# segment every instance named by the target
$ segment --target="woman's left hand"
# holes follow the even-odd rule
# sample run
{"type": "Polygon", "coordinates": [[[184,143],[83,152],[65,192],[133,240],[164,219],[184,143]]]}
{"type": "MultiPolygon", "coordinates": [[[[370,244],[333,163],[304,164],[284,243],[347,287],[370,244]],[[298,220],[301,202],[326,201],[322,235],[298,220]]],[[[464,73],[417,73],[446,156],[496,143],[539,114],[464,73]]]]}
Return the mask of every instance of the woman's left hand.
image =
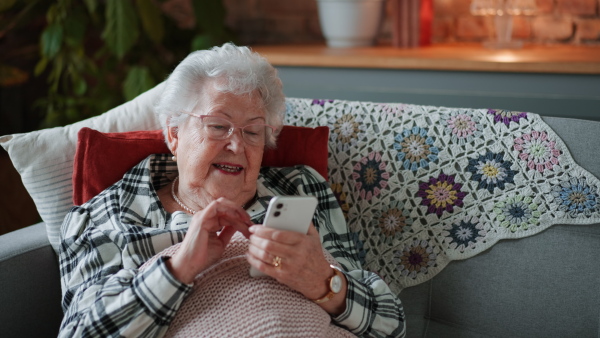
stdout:
{"type": "MultiPolygon", "coordinates": [[[[311,223],[307,235],[291,231],[283,231],[256,225],[249,228],[251,232],[249,250],[247,258],[251,265],[280,282],[301,293],[308,299],[317,299],[323,297],[329,290],[327,281],[332,275],[331,268],[323,253],[319,233],[311,223]],[[280,257],[280,266],[276,268],[273,264],[275,257],[280,257]]],[[[345,298],[347,282],[343,279],[343,289],[335,298],[328,302],[322,303],[322,307],[330,313],[340,314],[345,308],[345,298]]]]}

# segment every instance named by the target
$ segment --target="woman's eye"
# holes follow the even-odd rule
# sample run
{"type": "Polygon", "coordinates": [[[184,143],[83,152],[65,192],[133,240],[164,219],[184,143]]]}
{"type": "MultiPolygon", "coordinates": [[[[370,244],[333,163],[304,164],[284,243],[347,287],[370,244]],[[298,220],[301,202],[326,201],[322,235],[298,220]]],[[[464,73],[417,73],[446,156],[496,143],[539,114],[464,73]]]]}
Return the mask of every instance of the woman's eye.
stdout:
{"type": "Polygon", "coordinates": [[[208,127],[212,129],[220,131],[224,130],[228,130],[229,128],[228,126],[224,125],[209,125],[208,127]]]}
{"type": "Polygon", "coordinates": [[[262,126],[247,126],[247,127],[243,129],[243,130],[246,135],[253,136],[260,136],[264,129],[262,126]]]}
{"type": "Polygon", "coordinates": [[[246,130],[244,131],[245,133],[246,134],[250,136],[258,136],[259,134],[260,133],[256,132],[250,130],[246,130]]]}

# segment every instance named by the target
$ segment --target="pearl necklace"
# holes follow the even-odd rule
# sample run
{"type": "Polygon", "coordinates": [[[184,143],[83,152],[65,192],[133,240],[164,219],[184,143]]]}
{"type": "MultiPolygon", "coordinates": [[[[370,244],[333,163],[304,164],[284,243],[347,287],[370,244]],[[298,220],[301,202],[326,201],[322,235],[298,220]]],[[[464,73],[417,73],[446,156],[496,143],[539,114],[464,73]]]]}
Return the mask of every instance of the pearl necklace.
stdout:
{"type": "Polygon", "coordinates": [[[193,215],[197,212],[188,207],[181,201],[179,199],[175,193],[174,187],[176,182],[178,179],[178,177],[177,177],[173,180],[171,188],[171,194],[173,198],[184,210],[193,215]]]}

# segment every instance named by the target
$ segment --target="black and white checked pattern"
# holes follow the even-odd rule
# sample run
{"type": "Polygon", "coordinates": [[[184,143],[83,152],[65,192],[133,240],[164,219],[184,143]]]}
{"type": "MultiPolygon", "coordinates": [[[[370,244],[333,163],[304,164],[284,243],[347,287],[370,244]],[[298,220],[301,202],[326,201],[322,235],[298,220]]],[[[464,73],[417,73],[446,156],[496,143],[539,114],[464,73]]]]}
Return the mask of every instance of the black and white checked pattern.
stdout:
{"type": "MultiPolygon", "coordinates": [[[[72,209],[66,217],[61,230],[59,254],[65,316],[61,328],[60,336],[162,336],[192,287],[181,283],[168,272],[164,259],[159,259],[141,273],[138,268],[146,261],[164,249],[183,240],[187,229],[172,224],[172,216],[164,210],[156,194],[156,190],[168,183],[176,174],[176,165],[165,155],[152,155],[124,175],[123,179],[83,205],[72,209]]],[[[378,337],[405,336],[404,312],[400,300],[377,275],[362,269],[342,212],[326,181],[310,167],[299,166],[291,168],[262,168],[258,183],[258,200],[249,210],[254,223],[262,223],[269,199],[276,195],[310,195],[318,198],[317,211],[313,220],[320,233],[323,245],[342,266],[349,282],[346,311],[332,321],[358,335],[378,337]]]]}

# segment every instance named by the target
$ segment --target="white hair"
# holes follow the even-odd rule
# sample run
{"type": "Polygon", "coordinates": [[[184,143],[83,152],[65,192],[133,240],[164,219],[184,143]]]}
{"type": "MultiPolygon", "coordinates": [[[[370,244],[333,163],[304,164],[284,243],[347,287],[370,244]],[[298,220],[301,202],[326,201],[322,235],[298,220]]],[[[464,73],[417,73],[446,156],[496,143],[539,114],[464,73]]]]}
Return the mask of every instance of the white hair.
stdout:
{"type": "Polygon", "coordinates": [[[271,134],[266,143],[266,147],[275,147],[277,136],[282,127],[285,110],[285,97],[283,93],[282,84],[278,76],[277,71],[265,58],[245,47],[239,47],[231,43],[227,43],[222,46],[190,53],[174,70],[168,78],[163,92],[155,107],[155,110],[166,138],[168,127],[177,127],[190,117],[182,112],[191,112],[199,103],[199,92],[204,84],[209,80],[216,79],[220,80],[215,89],[221,92],[230,92],[236,95],[247,94],[257,91],[261,97],[265,111],[266,123],[275,127],[277,131],[271,134]]]}

